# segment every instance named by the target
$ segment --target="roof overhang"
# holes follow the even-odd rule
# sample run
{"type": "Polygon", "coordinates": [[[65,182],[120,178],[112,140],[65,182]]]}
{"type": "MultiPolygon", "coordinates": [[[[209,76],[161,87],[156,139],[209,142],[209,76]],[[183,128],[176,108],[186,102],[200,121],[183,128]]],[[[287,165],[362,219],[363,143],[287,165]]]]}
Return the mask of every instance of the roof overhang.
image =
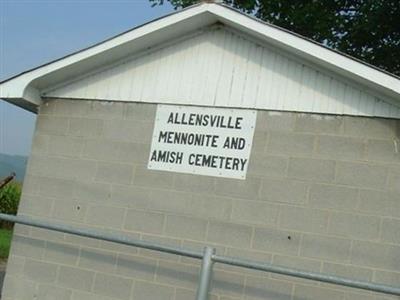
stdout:
{"type": "Polygon", "coordinates": [[[310,40],[278,27],[260,21],[224,5],[212,3],[202,3],[174,13],[145,24],[100,43],[36,68],[29,70],[0,83],[0,98],[30,111],[35,112],[42,101],[41,90],[54,86],[78,76],[122,59],[137,52],[145,50],[203,27],[219,22],[243,32],[316,65],[359,83],[377,94],[381,95],[400,105],[400,79],[376,68],[323,46],[310,40]]]}

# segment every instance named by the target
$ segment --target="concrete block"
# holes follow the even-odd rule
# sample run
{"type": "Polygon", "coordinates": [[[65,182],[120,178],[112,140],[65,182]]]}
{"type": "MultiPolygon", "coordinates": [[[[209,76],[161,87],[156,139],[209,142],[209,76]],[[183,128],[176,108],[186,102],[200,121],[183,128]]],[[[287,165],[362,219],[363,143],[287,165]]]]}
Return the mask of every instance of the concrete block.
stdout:
{"type": "Polygon", "coordinates": [[[258,194],[260,187],[261,182],[259,178],[247,176],[246,180],[241,180],[222,178],[215,178],[216,190],[216,195],[230,197],[234,198],[249,199],[257,199],[258,194]]]}
{"type": "Polygon", "coordinates": [[[68,265],[75,265],[78,260],[79,254],[79,246],[75,245],[59,243],[60,242],[53,242],[47,241],[44,256],[46,259],[46,261],[63,264],[68,265]]]}
{"type": "Polygon", "coordinates": [[[56,264],[52,264],[41,261],[36,260],[26,259],[24,269],[24,275],[27,279],[32,280],[37,282],[50,283],[54,282],[56,278],[57,269],[57,265],[56,264]]]}
{"type": "MultiPolygon", "coordinates": [[[[320,272],[321,262],[318,260],[294,256],[278,255],[273,255],[273,265],[283,266],[289,268],[298,269],[310,272],[320,272]]],[[[276,279],[289,281],[296,282],[310,283],[309,280],[276,274],[271,274],[271,277],[276,279]]]]}
{"type": "Polygon", "coordinates": [[[12,240],[10,252],[14,255],[31,258],[41,260],[44,252],[45,245],[44,241],[28,237],[16,235],[14,233],[12,240]]]}
{"type": "Polygon", "coordinates": [[[206,176],[201,176],[189,174],[175,174],[174,186],[172,187],[176,190],[194,193],[200,193],[207,194],[214,193],[215,187],[215,181],[214,177],[206,176]]]}
{"type": "MultiPolygon", "coordinates": [[[[137,254],[139,250],[135,247],[127,245],[120,244],[112,242],[105,241],[101,241],[100,244],[100,248],[104,250],[109,251],[128,254],[132,255],[133,254],[137,254]]],[[[140,240],[141,235],[139,233],[127,232],[128,231],[112,230],[108,229],[105,231],[111,234],[117,234],[122,235],[126,237],[138,240],[140,240]]]]}
{"type": "Polygon", "coordinates": [[[384,219],[382,225],[381,236],[381,240],[384,242],[396,244],[400,244],[400,220],[396,219],[384,219]]]}
{"type": "Polygon", "coordinates": [[[66,199],[71,200],[72,196],[74,181],[69,179],[63,179],[53,178],[41,177],[38,181],[39,188],[38,195],[48,197],[52,197],[60,199],[66,199]]]}
{"type": "Polygon", "coordinates": [[[256,131],[291,131],[294,129],[294,125],[296,114],[289,112],[267,111],[263,110],[257,111],[257,116],[256,131]]]}
{"type": "Polygon", "coordinates": [[[164,222],[165,217],[163,214],[136,210],[130,209],[132,210],[128,210],[124,226],[125,229],[131,231],[136,231],[141,232],[158,234],[162,233],[164,222]]]}
{"type": "Polygon", "coordinates": [[[11,254],[10,254],[7,261],[6,269],[6,273],[9,275],[21,276],[22,275],[24,271],[24,267],[26,258],[24,257],[19,256],[11,254]]]}
{"type": "Polygon", "coordinates": [[[257,130],[254,132],[251,150],[252,155],[258,154],[262,155],[265,151],[265,150],[267,143],[268,137],[268,133],[263,131],[257,130]]]}
{"type": "Polygon", "coordinates": [[[248,171],[248,175],[254,176],[267,177],[286,177],[287,175],[288,162],[288,158],[279,156],[269,155],[251,155],[250,159],[250,163],[248,171]]]}
{"type": "MultiPolygon", "coordinates": [[[[50,137],[49,135],[39,134],[34,134],[32,141],[31,152],[31,154],[41,154],[43,155],[48,153],[48,148],[50,137]]],[[[56,136],[51,136],[54,137],[56,136]]]]}
{"type": "Polygon", "coordinates": [[[60,100],[55,100],[55,107],[54,114],[61,116],[69,117],[73,116],[71,117],[87,116],[90,104],[92,101],[64,99],[60,100]]]}
{"type": "Polygon", "coordinates": [[[39,183],[42,179],[42,177],[30,175],[31,174],[26,174],[24,180],[22,190],[23,194],[35,195],[38,194],[39,190],[39,183]]]}
{"type": "Polygon", "coordinates": [[[110,273],[114,271],[117,261],[117,257],[116,253],[101,250],[93,248],[82,248],[80,254],[78,266],[82,268],[101,272],[110,273]]]}
{"type": "Polygon", "coordinates": [[[344,134],[350,136],[360,137],[377,138],[381,139],[384,138],[395,138],[397,135],[396,120],[385,119],[381,118],[370,118],[354,117],[350,117],[344,116],[344,134]]]}
{"type": "Polygon", "coordinates": [[[351,263],[360,266],[377,268],[381,269],[385,269],[389,271],[398,271],[400,268],[400,256],[398,255],[400,250],[400,246],[387,244],[364,241],[359,241],[355,240],[353,244],[351,259],[351,263]]]}
{"type": "Polygon", "coordinates": [[[207,241],[231,246],[236,247],[246,248],[250,248],[250,245],[252,234],[253,229],[249,226],[232,223],[219,222],[215,221],[210,221],[208,230],[207,241]]]}
{"type": "Polygon", "coordinates": [[[388,186],[389,190],[394,191],[398,193],[400,193],[400,168],[394,165],[393,164],[389,170],[388,179],[388,186]]]}
{"type": "Polygon", "coordinates": [[[341,262],[347,262],[350,257],[350,246],[351,244],[350,240],[319,235],[304,234],[302,244],[300,251],[300,255],[311,258],[321,259],[334,262],[334,261],[341,262]]]}
{"type": "Polygon", "coordinates": [[[291,206],[282,206],[280,218],[280,226],[282,229],[293,230],[308,232],[319,233],[323,233],[327,231],[329,213],[323,210],[313,209],[291,206]]]}
{"type": "Polygon", "coordinates": [[[55,285],[45,284],[40,284],[38,288],[37,297],[42,300],[52,300],[56,299],[59,300],[70,300],[72,295],[72,291],[67,289],[61,288],[55,285]]]}
{"type": "Polygon", "coordinates": [[[101,182],[109,183],[126,184],[130,184],[132,180],[133,173],[134,167],[131,165],[116,163],[98,162],[98,166],[95,178],[96,181],[101,182]]]}
{"type": "Polygon", "coordinates": [[[205,240],[207,229],[207,221],[202,219],[191,217],[171,215],[167,215],[166,220],[165,233],[169,236],[186,239],[197,240],[201,241],[205,240]]]}
{"type": "Polygon", "coordinates": [[[174,176],[172,173],[152,170],[148,170],[146,166],[139,165],[135,168],[133,181],[131,182],[135,185],[140,186],[152,187],[156,186],[159,188],[171,188],[173,184],[174,176]]]}
{"type": "Polygon", "coordinates": [[[373,139],[368,141],[367,146],[367,159],[371,161],[397,162],[396,163],[400,162],[400,154],[398,149],[399,143],[398,139],[386,140],[377,140],[373,139]]]}
{"type": "Polygon", "coordinates": [[[67,266],[60,266],[57,280],[58,286],[73,289],[81,290],[86,291],[90,291],[92,288],[95,273],[91,271],[85,270],[78,268],[67,266]]]}
{"type": "MultiPolygon", "coordinates": [[[[196,295],[196,291],[194,290],[186,290],[188,289],[177,288],[176,291],[175,300],[182,300],[195,299],[196,295]]],[[[211,294],[209,297],[210,300],[218,300],[218,296],[211,294]]]]}
{"type": "Polygon", "coordinates": [[[324,160],[304,158],[291,158],[289,161],[288,175],[290,178],[302,180],[309,180],[315,182],[331,182],[334,180],[335,172],[335,161],[329,160],[324,160]]]}
{"type": "Polygon", "coordinates": [[[130,299],[133,286],[133,280],[117,276],[101,273],[97,273],[95,279],[93,288],[93,292],[100,295],[114,298],[126,300],[130,299]]]}
{"type": "Polygon", "coordinates": [[[275,204],[266,203],[263,201],[258,201],[234,200],[232,207],[232,214],[231,221],[236,222],[253,224],[266,225],[273,226],[277,224],[279,210],[279,206],[275,204]]]}
{"type": "Polygon", "coordinates": [[[3,300],[16,300],[14,299],[21,300],[25,300],[34,299],[37,295],[37,286],[35,282],[31,280],[28,280],[22,277],[13,276],[6,274],[4,281],[4,287],[2,291],[1,298],[3,300]]]}
{"type": "Polygon", "coordinates": [[[82,151],[82,156],[85,158],[106,161],[117,161],[119,160],[118,156],[120,143],[111,140],[103,139],[89,139],[91,140],[86,140],[82,151]]]}
{"type": "Polygon", "coordinates": [[[108,139],[116,140],[120,141],[131,142],[150,143],[152,136],[153,126],[154,126],[153,122],[146,122],[130,120],[106,120],[104,126],[104,137],[108,139]]]}
{"type": "Polygon", "coordinates": [[[240,297],[243,293],[244,286],[245,280],[245,276],[242,274],[236,274],[218,270],[214,270],[213,275],[213,279],[211,283],[211,289],[214,294],[219,295],[223,295],[236,297],[240,297]]]}
{"type": "Polygon", "coordinates": [[[31,227],[27,225],[18,224],[14,224],[13,233],[14,235],[21,236],[30,236],[32,231],[32,227],[31,227]]]}
{"type": "Polygon", "coordinates": [[[294,130],[299,132],[318,133],[334,134],[338,134],[342,132],[343,122],[343,117],[339,116],[335,116],[315,114],[296,114],[295,126],[294,130]]]}
{"type": "Polygon", "coordinates": [[[290,300],[292,295],[293,284],[288,282],[272,279],[256,277],[248,277],[246,281],[246,285],[244,291],[244,299],[249,300],[260,300],[264,299],[277,300],[290,300]]]}
{"type": "Polygon", "coordinates": [[[145,280],[154,281],[155,275],[157,265],[157,261],[153,259],[145,258],[146,257],[128,255],[120,254],[118,257],[116,269],[116,273],[125,277],[134,278],[145,280]]]}
{"type": "Polygon", "coordinates": [[[391,192],[371,190],[360,190],[360,199],[359,210],[365,213],[381,216],[400,217],[400,201],[398,201],[400,193],[396,192],[391,192]]]}
{"type": "MultiPolygon", "coordinates": [[[[226,248],[225,255],[233,257],[239,257],[245,259],[262,262],[266,263],[270,263],[272,260],[272,254],[264,252],[251,250],[247,249],[233,248],[226,248]]],[[[262,276],[268,276],[265,272],[248,269],[232,266],[222,264],[218,264],[214,267],[225,271],[238,273],[243,274],[262,276]]],[[[218,250],[216,254],[221,254],[218,250]]]]}
{"type": "Polygon", "coordinates": [[[283,179],[264,179],[261,184],[260,199],[271,202],[277,202],[298,204],[302,204],[306,201],[307,191],[307,183],[299,181],[283,179]]]}
{"type": "Polygon", "coordinates": [[[91,181],[80,180],[74,182],[73,189],[73,195],[74,199],[78,199],[87,203],[90,202],[102,204],[108,204],[110,200],[111,194],[111,185],[102,183],[91,182],[91,181]]]}
{"type": "Polygon", "coordinates": [[[321,184],[313,184],[310,188],[308,205],[314,208],[328,209],[343,210],[355,210],[357,205],[358,193],[358,189],[342,186],[331,185],[321,184]]]}
{"type": "Polygon", "coordinates": [[[111,186],[111,197],[110,201],[116,206],[126,207],[129,208],[144,209],[148,207],[150,199],[151,199],[150,194],[150,189],[145,188],[141,187],[133,186],[119,185],[115,184],[111,186]]]}
{"type": "Polygon", "coordinates": [[[136,283],[135,281],[135,286],[133,292],[133,299],[142,299],[163,300],[172,300],[174,296],[174,288],[170,286],[168,286],[147,282],[141,281],[137,281],[136,283]]]}
{"type": "Polygon", "coordinates": [[[68,135],[77,137],[90,138],[94,138],[99,137],[103,134],[104,121],[99,119],[77,118],[71,118],[69,122],[68,135]]]}
{"type": "Polygon", "coordinates": [[[67,134],[69,127],[69,119],[64,117],[58,117],[46,115],[39,115],[36,122],[36,129],[35,127],[36,134],[60,135],[64,135],[67,134]]]}
{"type": "Polygon", "coordinates": [[[20,214],[30,215],[35,216],[46,217],[50,216],[52,205],[53,207],[54,198],[50,198],[42,196],[35,196],[27,194],[22,194],[18,210],[20,214]]]}
{"type": "Polygon", "coordinates": [[[372,188],[380,189],[384,187],[388,171],[387,167],[380,165],[360,163],[341,162],[337,162],[336,179],[337,183],[345,185],[350,185],[359,187],[372,188]]]}
{"type": "Polygon", "coordinates": [[[56,106],[56,104],[57,100],[51,99],[46,99],[39,107],[39,115],[50,115],[55,114],[56,106]]]}
{"type": "Polygon", "coordinates": [[[387,271],[375,270],[374,278],[374,282],[381,283],[379,284],[384,284],[394,286],[398,286],[398,285],[400,281],[400,272],[391,272],[387,271]]]}
{"type": "Polygon", "coordinates": [[[118,149],[118,153],[117,160],[123,162],[128,163],[143,164],[147,164],[148,158],[149,158],[150,148],[150,144],[140,143],[133,143],[121,142],[119,145],[118,149]]]}
{"type": "Polygon", "coordinates": [[[105,227],[118,229],[122,228],[123,222],[124,222],[125,210],[124,208],[109,206],[98,205],[94,206],[90,205],[88,209],[86,216],[86,221],[88,224],[105,227]]]}
{"type": "Polygon", "coordinates": [[[155,104],[141,103],[126,103],[124,106],[124,117],[125,119],[129,119],[137,121],[151,121],[155,119],[156,111],[157,106],[155,104]]]}
{"type": "Polygon", "coordinates": [[[48,154],[56,156],[75,157],[80,157],[82,153],[85,140],[81,138],[62,136],[50,136],[48,143],[48,154]]]}
{"type": "MultiPolygon", "coordinates": [[[[142,234],[141,237],[142,240],[149,241],[155,243],[172,246],[175,247],[180,247],[181,245],[181,240],[179,239],[162,236],[151,235],[147,234],[142,234]]],[[[153,259],[159,259],[173,261],[179,261],[180,257],[176,255],[149,250],[145,249],[139,249],[139,255],[147,257],[153,259]]]]}
{"type": "Polygon", "coordinates": [[[377,239],[379,235],[380,223],[380,219],[376,217],[372,216],[332,212],[331,215],[329,230],[329,233],[342,236],[351,238],[373,240],[377,239]]]}
{"type": "Polygon", "coordinates": [[[198,281],[199,279],[198,275],[200,271],[200,267],[192,265],[179,263],[174,262],[160,261],[156,273],[156,282],[169,285],[171,286],[180,287],[191,289],[196,289],[198,285],[198,281]]]}
{"type": "Polygon", "coordinates": [[[178,192],[169,190],[151,189],[147,205],[148,209],[158,211],[177,213],[185,213],[191,194],[183,192],[178,192]]]}
{"type": "Polygon", "coordinates": [[[333,159],[344,160],[362,160],[364,157],[365,147],[363,139],[359,138],[346,137],[338,136],[319,136],[317,139],[316,155],[320,157],[333,159]]]}
{"type": "Polygon", "coordinates": [[[45,177],[69,179],[82,179],[80,178],[92,179],[95,174],[97,166],[95,161],[89,160],[75,159],[55,157],[41,156],[33,155],[35,156],[31,156],[29,163],[28,174],[31,174],[45,177]]]}
{"type": "MultiPolygon", "coordinates": [[[[91,247],[97,247],[100,245],[100,241],[96,239],[83,237],[71,234],[65,234],[65,241],[72,244],[77,245],[91,247]]],[[[93,226],[90,226],[85,224],[84,227],[90,229],[98,230],[98,228],[93,226]]]]}
{"type": "Polygon", "coordinates": [[[339,290],[330,289],[326,288],[318,287],[314,285],[296,285],[295,287],[293,300],[305,300],[303,299],[312,300],[318,300],[322,299],[327,300],[343,300],[344,296],[344,292],[339,290]]]}
{"type": "Polygon", "coordinates": [[[232,208],[232,199],[223,197],[212,196],[203,194],[191,194],[187,202],[187,205],[185,209],[185,213],[199,217],[210,219],[214,218],[220,220],[229,220],[231,214],[232,208]]]}
{"type": "Polygon", "coordinates": [[[90,106],[88,108],[87,112],[87,116],[90,118],[107,119],[121,119],[123,118],[123,114],[125,103],[118,102],[112,101],[91,101],[89,102],[90,106]]]}
{"type": "Polygon", "coordinates": [[[117,298],[106,297],[108,296],[103,296],[96,294],[74,290],[72,296],[72,300],[83,300],[81,299],[90,300],[114,300],[117,298]]]}
{"type": "Polygon", "coordinates": [[[58,220],[61,220],[73,222],[83,222],[84,220],[87,209],[87,205],[83,201],[67,200],[61,200],[59,201],[55,201],[53,207],[52,217],[58,220]]]}
{"type": "Polygon", "coordinates": [[[255,228],[255,232],[254,237],[252,243],[252,248],[257,250],[277,253],[284,254],[297,255],[299,250],[300,244],[300,240],[301,236],[299,233],[287,231],[271,228],[255,228]]]}
{"type": "Polygon", "coordinates": [[[50,230],[45,229],[37,228],[32,227],[30,231],[30,235],[33,239],[34,238],[41,240],[45,240],[49,242],[64,242],[64,233],[50,230]]]}
{"type": "Polygon", "coordinates": [[[268,136],[268,141],[265,149],[267,153],[272,153],[282,155],[288,155],[311,156],[314,148],[315,136],[307,134],[279,132],[270,132],[268,136]]]}
{"type": "Polygon", "coordinates": [[[324,273],[330,274],[334,276],[344,277],[349,278],[360,281],[372,281],[372,278],[373,272],[371,269],[359,267],[351,265],[324,262],[323,264],[322,271],[324,273]]]}

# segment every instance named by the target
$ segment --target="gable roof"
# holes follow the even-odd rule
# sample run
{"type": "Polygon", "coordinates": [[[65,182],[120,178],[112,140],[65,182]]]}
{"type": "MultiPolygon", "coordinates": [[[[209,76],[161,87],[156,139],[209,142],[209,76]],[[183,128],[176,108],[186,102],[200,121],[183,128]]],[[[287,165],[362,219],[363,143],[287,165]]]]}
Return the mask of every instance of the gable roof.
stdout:
{"type": "Polygon", "coordinates": [[[218,23],[222,23],[288,52],[308,62],[330,71],[338,75],[356,82],[391,103],[400,106],[400,79],[395,76],[298,35],[278,27],[261,21],[222,4],[210,3],[201,3],[152,21],[85,49],[33,69],[24,72],[0,83],[0,97],[25,109],[35,112],[42,101],[41,90],[54,86],[78,76],[124,58],[133,53],[145,50],[203,27],[218,23]]]}

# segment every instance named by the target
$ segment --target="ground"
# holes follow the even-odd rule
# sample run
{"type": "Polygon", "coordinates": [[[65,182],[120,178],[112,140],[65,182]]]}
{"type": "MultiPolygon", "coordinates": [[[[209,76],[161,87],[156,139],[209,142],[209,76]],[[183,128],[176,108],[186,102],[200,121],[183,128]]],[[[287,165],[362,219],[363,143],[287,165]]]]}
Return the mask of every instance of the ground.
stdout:
{"type": "Polygon", "coordinates": [[[0,229],[0,296],[3,284],[7,259],[9,253],[10,245],[12,234],[12,230],[6,229],[0,229]]]}

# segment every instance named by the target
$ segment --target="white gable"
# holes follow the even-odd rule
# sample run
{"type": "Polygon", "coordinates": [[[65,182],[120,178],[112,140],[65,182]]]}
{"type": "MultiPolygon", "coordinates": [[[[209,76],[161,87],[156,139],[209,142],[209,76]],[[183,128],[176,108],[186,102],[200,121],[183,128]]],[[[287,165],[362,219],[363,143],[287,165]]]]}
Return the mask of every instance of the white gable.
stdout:
{"type": "Polygon", "coordinates": [[[347,81],[315,66],[307,64],[293,56],[259,41],[250,39],[225,26],[220,25],[210,27],[186,37],[141,54],[114,65],[78,78],[68,84],[46,90],[43,96],[79,99],[97,99],[115,101],[127,101],[183,104],[293,111],[370,116],[392,117],[400,118],[400,107],[388,103],[368,93],[360,84],[347,81]]]}

